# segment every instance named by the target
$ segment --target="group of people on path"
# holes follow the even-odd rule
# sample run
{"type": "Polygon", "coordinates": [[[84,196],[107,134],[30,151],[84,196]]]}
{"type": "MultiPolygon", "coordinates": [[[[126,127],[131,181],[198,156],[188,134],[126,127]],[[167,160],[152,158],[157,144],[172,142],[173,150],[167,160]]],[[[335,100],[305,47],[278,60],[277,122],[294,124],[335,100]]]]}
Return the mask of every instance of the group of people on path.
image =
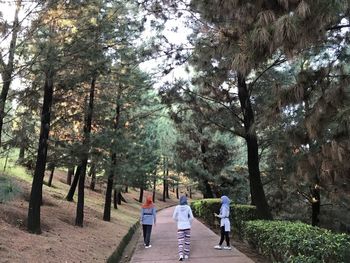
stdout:
{"type": "MultiPolygon", "coordinates": [[[[177,223],[177,232],[178,246],[179,262],[189,258],[190,254],[190,249],[191,227],[193,219],[193,214],[190,206],[188,205],[186,196],[181,196],[180,199],[179,205],[176,206],[172,217],[177,223]]],[[[214,246],[215,249],[220,249],[231,250],[230,241],[230,229],[231,229],[229,217],[230,209],[230,199],[226,196],[221,196],[221,206],[219,214],[215,213],[214,212],[214,216],[220,218],[221,237],[218,245],[214,246]],[[224,239],[226,242],[226,246],[222,246],[224,239]]],[[[145,249],[152,247],[150,243],[151,234],[153,225],[156,226],[156,210],[151,196],[148,196],[144,204],[142,205],[140,218],[143,230],[143,235],[145,249]]]]}

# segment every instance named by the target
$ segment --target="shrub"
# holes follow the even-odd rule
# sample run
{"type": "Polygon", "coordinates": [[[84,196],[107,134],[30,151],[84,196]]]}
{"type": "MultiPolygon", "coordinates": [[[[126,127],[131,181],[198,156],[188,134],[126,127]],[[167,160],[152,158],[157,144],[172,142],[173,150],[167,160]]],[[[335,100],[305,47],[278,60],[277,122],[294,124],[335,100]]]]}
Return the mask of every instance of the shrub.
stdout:
{"type": "MultiPolygon", "coordinates": [[[[218,219],[214,217],[213,213],[219,213],[220,207],[221,207],[221,203],[220,199],[203,199],[201,200],[192,202],[191,207],[195,216],[203,219],[206,224],[212,227],[216,227],[219,223],[218,219]]],[[[245,221],[250,220],[256,219],[256,210],[255,206],[248,205],[244,205],[230,204],[230,220],[232,227],[232,233],[237,236],[241,238],[242,236],[243,226],[245,221]]]]}
{"type": "Polygon", "coordinates": [[[232,225],[232,230],[234,235],[241,239],[243,238],[243,230],[245,222],[248,221],[257,219],[256,207],[251,205],[245,205],[233,204],[232,206],[231,204],[230,215],[230,221],[232,225]]]}
{"type": "Polygon", "coordinates": [[[221,204],[220,203],[220,199],[202,199],[202,200],[191,202],[191,206],[194,216],[203,219],[206,224],[212,227],[214,227],[216,224],[214,213],[218,213],[220,209],[221,204]]]}
{"type": "Polygon", "coordinates": [[[280,262],[301,263],[333,263],[350,262],[350,237],[345,234],[335,234],[328,230],[318,228],[300,222],[278,221],[266,221],[259,220],[255,221],[249,221],[245,223],[244,230],[244,237],[251,245],[259,250],[263,254],[270,257],[274,261],[280,262]]]}

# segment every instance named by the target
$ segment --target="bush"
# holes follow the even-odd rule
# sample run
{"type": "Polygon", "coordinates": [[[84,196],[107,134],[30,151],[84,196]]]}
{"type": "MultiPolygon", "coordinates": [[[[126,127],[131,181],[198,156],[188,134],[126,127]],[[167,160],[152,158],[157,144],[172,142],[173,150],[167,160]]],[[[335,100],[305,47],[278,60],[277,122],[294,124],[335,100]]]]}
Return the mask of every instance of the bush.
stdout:
{"type": "Polygon", "coordinates": [[[214,227],[216,224],[214,213],[218,213],[219,210],[221,205],[220,203],[220,199],[203,199],[201,200],[192,202],[191,205],[192,210],[195,217],[198,217],[204,220],[205,224],[210,225],[208,226],[214,227]]]}
{"type": "Polygon", "coordinates": [[[232,206],[231,204],[230,215],[230,220],[233,227],[232,228],[233,234],[238,237],[238,238],[243,239],[243,234],[245,222],[248,221],[257,219],[257,216],[256,207],[251,205],[243,205],[233,204],[232,206]]]}
{"type": "Polygon", "coordinates": [[[245,223],[244,230],[244,237],[251,245],[259,250],[263,254],[270,257],[274,261],[280,262],[301,263],[341,263],[350,262],[350,237],[345,234],[335,234],[328,230],[318,228],[299,222],[277,221],[266,221],[259,220],[255,221],[249,221],[245,223]]]}
{"type": "MultiPolygon", "coordinates": [[[[213,213],[219,213],[221,205],[221,199],[203,199],[201,200],[192,202],[191,205],[192,210],[195,216],[203,219],[206,224],[212,227],[217,227],[220,221],[214,217],[213,213]]],[[[232,233],[237,236],[241,238],[242,236],[243,226],[245,221],[250,220],[256,219],[256,210],[255,206],[231,204],[230,207],[230,220],[232,227],[232,233]]]]}

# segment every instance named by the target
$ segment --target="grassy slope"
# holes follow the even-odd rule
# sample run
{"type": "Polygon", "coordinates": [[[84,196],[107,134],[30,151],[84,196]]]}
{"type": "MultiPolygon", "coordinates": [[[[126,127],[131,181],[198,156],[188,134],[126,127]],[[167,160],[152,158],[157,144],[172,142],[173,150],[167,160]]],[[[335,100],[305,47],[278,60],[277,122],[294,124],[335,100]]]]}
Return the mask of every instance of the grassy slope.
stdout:
{"type": "MultiPolygon", "coordinates": [[[[22,168],[15,166],[11,161],[6,170],[6,175],[0,173],[0,184],[4,186],[4,182],[10,182],[17,189],[13,196],[13,200],[0,203],[0,262],[104,262],[112,253],[128,230],[138,219],[140,205],[136,200],[140,192],[131,189],[129,193],[123,193],[128,203],[124,203],[116,210],[112,208],[112,222],[106,222],[102,220],[104,200],[104,188],[97,192],[86,189],[85,194],[85,209],[84,228],[74,226],[76,206],[74,202],[67,202],[64,198],[70,187],[65,184],[66,172],[58,171],[54,174],[53,187],[44,186],[43,190],[44,194],[41,220],[43,232],[40,236],[26,233],[26,219],[28,207],[28,202],[32,177],[22,168]]],[[[177,200],[173,197],[165,203],[159,201],[155,202],[158,208],[176,204],[177,200]]],[[[0,170],[4,166],[0,159],[0,170]]],[[[159,192],[156,199],[161,197],[159,192]]]]}

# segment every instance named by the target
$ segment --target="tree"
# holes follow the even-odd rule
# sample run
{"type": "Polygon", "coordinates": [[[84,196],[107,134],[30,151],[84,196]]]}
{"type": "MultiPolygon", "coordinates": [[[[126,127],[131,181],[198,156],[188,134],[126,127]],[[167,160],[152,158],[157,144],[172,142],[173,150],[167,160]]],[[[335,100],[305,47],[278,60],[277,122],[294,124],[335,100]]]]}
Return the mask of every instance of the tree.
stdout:
{"type": "MultiPolygon", "coordinates": [[[[319,1],[315,2],[297,1],[262,1],[253,3],[237,1],[211,2],[192,1],[192,6],[201,13],[201,18],[205,20],[207,28],[204,35],[211,37],[211,43],[204,38],[198,45],[198,50],[203,57],[197,56],[196,64],[204,68],[223,69],[226,74],[225,80],[231,76],[236,81],[243,117],[248,149],[248,165],[250,170],[250,174],[256,182],[252,184],[258,186],[252,189],[252,198],[262,196],[262,187],[258,187],[259,172],[256,160],[258,160],[254,113],[251,109],[253,100],[252,94],[257,80],[270,69],[281,63],[280,59],[275,60],[282,55],[282,61],[296,55],[304,49],[318,45],[324,41],[329,31],[338,30],[344,27],[339,25],[350,7],[344,2],[319,1]],[[270,59],[276,61],[260,73],[254,74],[270,59]],[[209,55],[209,59],[202,58],[209,55]],[[251,160],[253,166],[249,165],[251,160]]],[[[268,218],[268,212],[264,203],[257,203],[259,213],[268,218]]]]}
{"type": "Polygon", "coordinates": [[[10,47],[9,47],[7,63],[4,60],[5,55],[0,51],[0,71],[2,79],[2,84],[3,82],[2,89],[0,95],[0,147],[1,145],[1,138],[4,121],[5,115],[6,115],[5,110],[5,106],[13,77],[14,68],[15,64],[15,55],[17,43],[17,37],[20,30],[19,16],[19,12],[21,8],[22,2],[21,0],[16,0],[16,8],[13,22],[11,31],[11,36],[10,47]]]}
{"type": "Polygon", "coordinates": [[[56,31],[55,17],[51,17],[46,20],[47,24],[43,25],[45,29],[41,32],[48,37],[40,38],[38,40],[45,52],[39,49],[40,54],[44,59],[44,63],[39,66],[41,66],[40,70],[44,78],[44,85],[43,89],[44,93],[43,97],[44,97],[41,116],[41,125],[38,149],[34,174],[30,197],[28,213],[28,221],[27,228],[29,232],[40,234],[41,233],[40,210],[42,199],[42,189],[46,163],[48,142],[50,126],[50,113],[53,95],[54,77],[56,75],[59,64],[57,63],[58,55],[57,49],[54,48],[55,42],[57,36],[56,31]]]}

